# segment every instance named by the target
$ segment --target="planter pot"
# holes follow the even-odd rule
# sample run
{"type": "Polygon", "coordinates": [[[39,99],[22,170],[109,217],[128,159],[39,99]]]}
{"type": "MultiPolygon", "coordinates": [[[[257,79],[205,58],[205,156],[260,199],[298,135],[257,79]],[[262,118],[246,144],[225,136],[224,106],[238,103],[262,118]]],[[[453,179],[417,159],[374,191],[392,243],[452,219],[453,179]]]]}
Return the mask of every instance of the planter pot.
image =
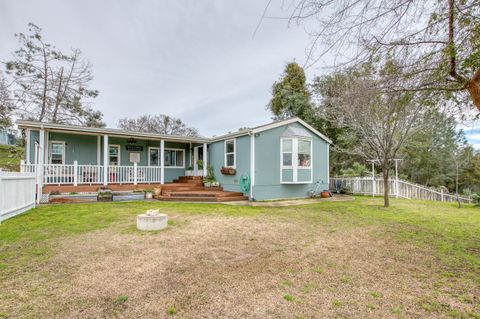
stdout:
{"type": "Polygon", "coordinates": [[[211,187],[212,185],[212,183],[210,182],[205,182],[204,185],[206,187],[211,187]]]}
{"type": "Polygon", "coordinates": [[[153,197],[153,193],[151,192],[146,192],[145,195],[145,199],[152,199],[153,197]]]}
{"type": "Polygon", "coordinates": [[[186,170],[185,172],[185,176],[194,176],[194,170],[186,170]]]}
{"type": "Polygon", "coordinates": [[[222,167],[220,170],[220,172],[224,175],[234,175],[236,174],[236,170],[234,168],[230,167],[222,167]]]}
{"type": "Polygon", "coordinates": [[[327,191],[322,191],[320,194],[321,198],[328,198],[330,197],[330,193],[327,191]]]}
{"type": "Polygon", "coordinates": [[[161,187],[158,187],[154,188],[154,195],[156,196],[160,196],[162,191],[162,188],[161,187]]]}

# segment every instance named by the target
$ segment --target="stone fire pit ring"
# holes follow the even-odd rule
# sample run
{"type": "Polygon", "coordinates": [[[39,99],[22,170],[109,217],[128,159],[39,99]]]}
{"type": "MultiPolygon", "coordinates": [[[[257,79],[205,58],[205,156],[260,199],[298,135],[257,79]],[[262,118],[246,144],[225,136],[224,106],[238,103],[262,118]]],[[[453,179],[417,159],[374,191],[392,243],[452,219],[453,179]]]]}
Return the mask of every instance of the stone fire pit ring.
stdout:
{"type": "Polygon", "coordinates": [[[145,214],[141,214],[137,216],[137,229],[143,231],[151,231],[160,230],[166,228],[168,224],[168,218],[167,214],[160,214],[158,210],[148,210],[145,214]]]}

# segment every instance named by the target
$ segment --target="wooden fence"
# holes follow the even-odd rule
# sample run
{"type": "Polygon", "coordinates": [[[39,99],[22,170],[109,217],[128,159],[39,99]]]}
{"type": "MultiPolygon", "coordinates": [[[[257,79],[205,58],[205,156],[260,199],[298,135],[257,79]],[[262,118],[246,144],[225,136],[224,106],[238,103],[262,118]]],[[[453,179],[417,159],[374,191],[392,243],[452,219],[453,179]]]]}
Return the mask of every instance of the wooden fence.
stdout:
{"type": "Polygon", "coordinates": [[[0,223],[4,220],[15,216],[35,207],[36,199],[36,190],[35,173],[2,172],[0,169],[0,223]]]}
{"type": "MultiPolygon", "coordinates": [[[[457,201],[457,197],[455,194],[450,194],[442,190],[438,190],[402,180],[391,179],[389,182],[390,196],[400,198],[413,199],[428,200],[446,202],[453,202],[457,201]]],[[[334,178],[330,178],[330,189],[338,191],[343,188],[346,188],[355,194],[373,195],[371,196],[383,195],[384,189],[384,183],[383,179],[376,179],[374,180],[370,177],[351,177],[345,178],[338,177],[334,178]]],[[[471,203],[472,199],[464,197],[458,197],[461,203],[471,203]]]]}

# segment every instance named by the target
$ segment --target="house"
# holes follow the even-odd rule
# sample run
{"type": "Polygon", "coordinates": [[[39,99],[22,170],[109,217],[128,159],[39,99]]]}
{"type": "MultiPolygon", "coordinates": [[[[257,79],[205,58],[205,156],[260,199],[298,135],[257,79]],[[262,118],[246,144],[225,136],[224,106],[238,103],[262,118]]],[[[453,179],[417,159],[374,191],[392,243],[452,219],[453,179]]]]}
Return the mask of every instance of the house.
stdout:
{"type": "Polygon", "coordinates": [[[0,145],[15,145],[16,141],[15,135],[13,130],[10,130],[4,129],[0,127],[0,145]]]}
{"type": "Polygon", "coordinates": [[[242,192],[252,200],[262,200],[307,197],[316,183],[320,183],[318,190],[328,189],[329,179],[329,146],[332,141],[299,118],[292,118],[211,138],[180,136],[126,131],[117,129],[85,127],[27,121],[17,121],[18,127],[24,130],[26,138],[26,157],[22,167],[23,171],[36,172],[39,185],[44,194],[53,191],[84,192],[95,191],[101,184],[119,190],[131,190],[135,188],[161,186],[164,190],[179,191],[180,184],[198,187],[182,191],[204,191],[200,176],[207,176],[207,166],[211,165],[216,179],[222,187],[219,191],[227,192],[225,199],[234,197],[231,192],[242,192]]]}

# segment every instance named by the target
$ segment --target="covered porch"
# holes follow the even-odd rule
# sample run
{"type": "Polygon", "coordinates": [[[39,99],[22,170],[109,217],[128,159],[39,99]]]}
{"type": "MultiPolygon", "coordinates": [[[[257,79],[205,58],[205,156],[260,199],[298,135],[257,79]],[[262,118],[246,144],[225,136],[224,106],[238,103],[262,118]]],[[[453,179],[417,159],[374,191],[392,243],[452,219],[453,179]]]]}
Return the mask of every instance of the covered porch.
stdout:
{"type": "Polygon", "coordinates": [[[78,187],[79,192],[87,186],[107,186],[165,184],[186,175],[203,176],[207,175],[207,141],[201,138],[187,137],[146,133],[137,133],[113,129],[90,128],[31,122],[23,122],[18,125],[24,129],[27,143],[25,160],[21,164],[21,171],[36,173],[38,187],[53,188],[47,186],[67,186],[78,187]],[[197,164],[199,159],[204,163],[201,167],[197,164]]]}

